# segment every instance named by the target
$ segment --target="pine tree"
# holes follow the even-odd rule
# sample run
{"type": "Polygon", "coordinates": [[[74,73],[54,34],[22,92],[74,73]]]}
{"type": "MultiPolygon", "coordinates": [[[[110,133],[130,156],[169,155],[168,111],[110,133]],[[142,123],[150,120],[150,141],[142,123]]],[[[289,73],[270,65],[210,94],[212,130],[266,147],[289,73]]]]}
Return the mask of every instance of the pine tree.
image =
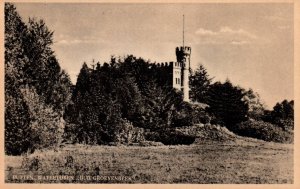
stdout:
{"type": "Polygon", "coordinates": [[[239,123],[247,119],[248,105],[243,99],[245,94],[241,88],[233,86],[231,82],[227,80],[225,83],[215,82],[217,83],[212,84],[208,91],[208,99],[207,101],[209,106],[208,110],[215,115],[217,119],[217,123],[222,124],[229,128],[229,129],[235,126],[235,124],[239,123]]]}
{"type": "Polygon", "coordinates": [[[16,10],[16,9],[13,5],[9,3],[5,3],[5,150],[6,154],[14,155],[18,155],[28,150],[30,146],[30,116],[29,112],[28,107],[21,93],[20,89],[24,84],[24,66],[28,63],[28,59],[24,54],[24,50],[22,47],[22,37],[26,31],[26,25],[22,21],[16,10]]]}
{"type": "Polygon", "coordinates": [[[212,79],[213,78],[210,78],[205,67],[204,66],[200,64],[199,68],[190,76],[190,98],[194,101],[205,103],[207,102],[207,92],[211,83],[212,79]]]}
{"type": "Polygon", "coordinates": [[[6,69],[5,76],[5,83],[6,87],[5,90],[5,153],[9,155],[19,155],[27,151],[30,147],[31,142],[30,137],[31,130],[30,129],[30,116],[29,109],[23,97],[19,88],[14,84],[18,82],[6,69]]]}
{"type": "Polygon", "coordinates": [[[14,5],[10,3],[5,3],[5,143],[6,153],[17,155],[25,152],[29,150],[32,151],[37,148],[48,147],[53,143],[58,141],[56,133],[63,127],[62,117],[64,113],[65,106],[69,103],[71,82],[68,75],[62,71],[56,58],[51,48],[53,32],[50,31],[42,20],[37,21],[30,19],[28,25],[22,22],[21,18],[18,14],[14,5]]]}

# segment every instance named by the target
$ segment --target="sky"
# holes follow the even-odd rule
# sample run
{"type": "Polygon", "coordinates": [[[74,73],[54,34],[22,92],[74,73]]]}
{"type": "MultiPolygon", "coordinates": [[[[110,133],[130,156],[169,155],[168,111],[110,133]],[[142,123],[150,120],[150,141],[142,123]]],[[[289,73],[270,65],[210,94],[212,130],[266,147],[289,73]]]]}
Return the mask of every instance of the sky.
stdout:
{"type": "Polygon", "coordinates": [[[294,53],[294,41],[293,4],[285,3],[270,3],[266,4],[258,3],[242,3],[170,4],[124,4],[116,3],[112,4],[94,3],[15,3],[16,7],[24,22],[28,22],[29,17],[43,19],[50,30],[54,31],[54,41],[53,48],[62,68],[68,72],[74,85],[83,63],[92,64],[92,60],[103,62],[108,62],[112,55],[122,57],[129,54],[156,62],[163,62],[176,61],[175,48],[182,45],[182,35],[183,27],[181,15],[185,14],[185,45],[192,47],[191,58],[191,65],[194,70],[202,63],[214,81],[224,82],[227,78],[234,84],[247,89],[251,88],[260,95],[261,99],[270,110],[276,103],[286,99],[290,100],[294,99],[294,83],[293,79],[294,53]]]}

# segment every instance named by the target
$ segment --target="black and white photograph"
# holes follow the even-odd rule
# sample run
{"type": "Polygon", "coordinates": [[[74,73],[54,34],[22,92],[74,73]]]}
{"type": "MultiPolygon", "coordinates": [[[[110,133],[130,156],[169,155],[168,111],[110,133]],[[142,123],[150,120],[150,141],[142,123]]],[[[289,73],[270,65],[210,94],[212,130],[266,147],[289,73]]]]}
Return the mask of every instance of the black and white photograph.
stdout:
{"type": "Polygon", "coordinates": [[[294,2],[258,3],[204,3],[180,3],[64,2],[39,1],[35,2],[7,2],[3,3],[4,79],[3,128],[4,184],[11,184],[103,184],[294,184],[296,180],[294,156],[294,105],[295,101],[294,88],[295,11],[294,2]]]}

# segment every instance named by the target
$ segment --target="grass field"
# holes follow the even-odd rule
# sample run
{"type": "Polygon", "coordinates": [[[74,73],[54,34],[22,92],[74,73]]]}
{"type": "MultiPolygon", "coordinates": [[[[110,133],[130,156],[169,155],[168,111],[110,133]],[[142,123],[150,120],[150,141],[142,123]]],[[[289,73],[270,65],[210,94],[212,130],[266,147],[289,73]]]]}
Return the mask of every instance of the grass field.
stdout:
{"type": "Polygon", "coordinates": [[[57,151],[51,150],[43,151],[39,151],[27,156],[6,156],[5,160],[6,168],[6,182],[41,182],[45,183],[54,182],[106,183],[200,183],[198,184],[210,183],[293,183],[293,145],[264,142],[245,138],[226,142],[218,142],[208,141],[186,146],[153,146],[149,147],[129,146],[97,146],[69,145],[62,148],[57,151]],[[49,177],[49,175],[67,175],[72,176],[61,179],[57,177],[49,177]]]}

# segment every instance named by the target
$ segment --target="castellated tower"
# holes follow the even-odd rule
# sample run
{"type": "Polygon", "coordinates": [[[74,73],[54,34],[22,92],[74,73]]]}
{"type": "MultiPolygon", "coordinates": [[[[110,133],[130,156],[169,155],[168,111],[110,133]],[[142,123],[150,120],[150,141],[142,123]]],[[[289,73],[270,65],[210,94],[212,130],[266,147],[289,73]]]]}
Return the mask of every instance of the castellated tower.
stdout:
{"type": "MultiPolygon", "coordinates": [[[[182,47],[177,47],[176,50],[177,63],[179,63],[180,67],[180,71],[181,71],[179,79],[179,84],[181,84],[181,89],[183,93],[183,100],[187,102],[189,102],[189,77],[190,63],[191,47],[181,46],[182,47]]],[[[173,74],[173,87],[176,88],[178,87],[174,87],[174,77],[177,77],[177,75],[173,74]]],[[[175,68],[176,67],[173,67],[173,71],[175,68]]]]}
{"type": "Polygon", "coordinates": [[[191,47],[185,46],[184,43],[184,14],[183,17],[183,42],[182,46],[178,47],[176,47],[176,55],[177,61],[175,62],[158,63],[156,66],[160,67],[168,73],[163,76],[162,75],[163,80],[166,80],[166,83],[176,89],[183,92],[183,100],[187,102],[189,102],[189,81],[190,67],[190,63],[191,47]]]}

